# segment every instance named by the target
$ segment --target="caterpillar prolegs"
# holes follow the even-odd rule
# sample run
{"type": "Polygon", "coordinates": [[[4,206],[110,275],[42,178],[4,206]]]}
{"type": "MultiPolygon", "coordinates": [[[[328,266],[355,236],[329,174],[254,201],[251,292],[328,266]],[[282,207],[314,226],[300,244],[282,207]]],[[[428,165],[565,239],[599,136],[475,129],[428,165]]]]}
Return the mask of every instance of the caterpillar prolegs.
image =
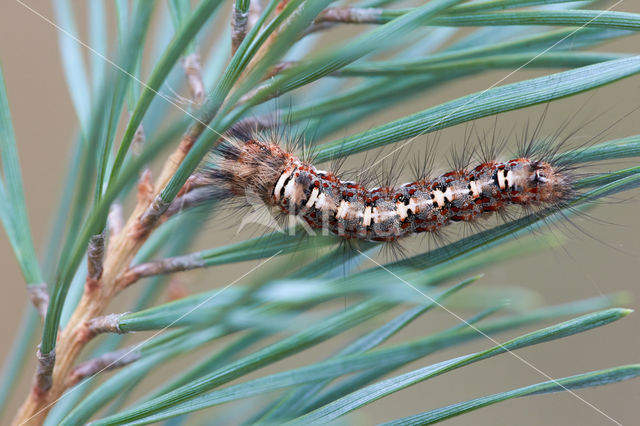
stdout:
{"type": "Polygon", "coordinates": [[[434,178],[423,176],[412,182],[396,186],[367,188],[362,183],[343,180],[335,174],[317,169],[311,162],[303,160],[282,146],[256,134],[249,137],[233,138],[214,153],[211,166],[201,172],[207,185],[226,197],[244,197],[248,193],[254,193],[267,205],[289,215],[295,215],[314,229],[322,229],[346,239],[357,239],[376,242],[391,242],[414,234],[437,231],[453,222],[470,222],[494,212],[501,212],[510,205],[529,207],[542,207],[561,203],[573,196],[572,178],[559,167],[530,155],[524,156],[507,161],[485,161],[475,167],[451,171],[434,178]]]}

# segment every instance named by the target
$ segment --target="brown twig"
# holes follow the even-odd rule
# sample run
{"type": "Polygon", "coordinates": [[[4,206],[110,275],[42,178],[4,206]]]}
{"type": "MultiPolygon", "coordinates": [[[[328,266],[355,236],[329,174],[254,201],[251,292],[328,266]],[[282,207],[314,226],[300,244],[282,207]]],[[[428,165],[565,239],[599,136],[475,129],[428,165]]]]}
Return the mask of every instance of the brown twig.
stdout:
{"type": "Polygon", "coordinates": [[[176,197],[165,213],[167,217],[171,217],[183,211],[199,205],[201,205],[212,198],[212,192],[211,188],[203,187],[198,187],[190,190],[181,196],[176,197]]]}
{"type": "Polygon", "coordinates": [[[117,369],[137,361],[141,356],[141,351],[136,348],[124,348],[122,349],[104,354],[96,358],[83,362],[74,368],[67,380],[67,387],[73,386],[85,379],[100,373],[117,369]]]}
{"type": "Polygon", "coordinates": [[[115,202],[111,205],[107,220],[107,224],[109,231],[110,237],[112,238],[118,235],[122,230],[124,226],[124,221],[122,204],[118,202],[115,202]]]}
{"type": "Polygon", "coordinates": [[[237,8],[235,2],[234,2],[232,15],[231,28],[232,56],[236,52],[238,48],[246,36],[248,30],[249,16],[249,11],[243,11],[237,8]]]}
{"type": "Polygon", "coordinates": [[[264,80],[270,79],[285,70],[290,68],[295,65],[299,63],[298,61],[283,61],[275,65],[270,68],[265,76],[264,80]]]}
{"type": "Polygon", "coordinates": [[[88,273],[87,274],[86,281],[87,291],[90,291],[96,288],[102,275],[103,271],[104,241],[104,234],[99,234],[92,237],[91,238],[88,245],[87,256],[88,261],[87,266],[88,273]]]}
{"type": "MultiPolygon", "coordinates": [[[[354,23],[358,24],[379,23],[381,14],[383,9],[375,8],[347,8],[328,8],[319,14],[311,26],[304,31],[300,37],[301,38],[313,33],[331,28],[337,23],[354,23]]],[[[265,76],[265,80],[274,76],[298,63],[294,61],[284,61],[273,66],[265,76]]]]}
{"type": "Polygon", "coordinates": [[[126,332],[121,330],[119,326],[119,321],[122,316],[126,315],[126,313],[121,313],[117,314],[110,314],[94,318],[88,321],[87,326],[87,333],[90,339],[99,334],[106,333],[125,334],[126,332]]]}
{"type": "Polygon", "coordinates": [[[337,24],[334,22],[317,22],[319,23],[314,23],[307,28],[303,33],[301,37],[302,38],[308,35],[318,32],[327,30],[334,27],[337,24]]]}
{"type": "Polygon", "coordinates": [[[167,202],[162,199],[161,194],[158,194],[149,206],[140,217],[138,221],[138,225],[135,236],[138,238],[146,237],[155,226],[160,218],[167,210],[171,204],[171,202],[167,202]]]}
{"type": "Polygon", "coordinates": [[[188,86],[190,90],[191,96],[196,105],[200,105],[203,101],[205,96],[205,89],[202,74],[202,70],[200,60],[200,56],[196,51],[184,57],[182,61],[183,69],[187,78],[188,86]]]}
{"type": "Polygon", "coordinates": [[[167,160],[158,178],[152,186],[150,179],[150,174],[146,174],[140,185],[138,202],[121,232],[109,239],[103,262],[103,272],[95,291],[89,292],[85,291],[66,326],[60,333],[57,339],[55,365],[53,355],[48,353],[40,363],[34,381],[38,387],[34,386],[34,391],[29,394],[12,421],[14,425],[33,424],[42,424],[53,402],[62,395],[67,388],[67,378],[72,370],[78,357],[94,332],[103,330],[117,332],[120,328],[100,328],[95,325],[89,330],[90,321],[103,314],[116,294],[122,287],[121,282],[133,259],[158,221],[147,221],[142,233],[140,220],[149,208],[149,201],[155,198],[169,182],[205,126],[194,125],[192,129],[184,136],[176,150],[167,160]]]}
{"type": "Polygon", "coordinates": [[[186,194],[191,191],[195,189],[200,188],[203,186],[210,184],[210,180],[201,174],[192,174],[187,180],[177,195],[179,197],[186,194]]]}
{"type": "Polygon", "coordinates": [[[123,286],[127,286],[143,278],[156,275],[166,274],[200,268],[205,266],[204,262],[196,252],[191,254],[169,258],[143,263],[130,268],[124,276],[123,286]]]}
{"type": "Polygon", "coordinates": [[[131,144],[131,149],[134,155],[139,155],[142,153],[142,150],[146,137],[142,123],[141,123],[136,130],[133,137],[131,144]]]}
{"type": "Polygon", "coordinates": [[[145,205],[149,204],[152,200],[154,195],[154,186],[152,180],[152,176],[150,168],[146,168],[142,173],[138,182],[137,193],[136,195],[137,199],[138,205],[145,205]]]}
{"type": "Polygon", "coordinates": [[[49,296],[46,282],[38,284],[32,284],[27,286],[28,297],[42,319],[45,319],[49,301],[49,296]]]}
{"type": "Polygon", "coordinates": [[[147,206],[143,212],[139,217],[135,225],[131,236],[136,239],[144,239],[155,225],[159,217],[165,212],[168,207],[168,203],[162,202],[161,194],[157,194],[154,198],[154,186],[151,180],[151,171],[147,168],[143,173],[139,181],[137,195],[138,205],[145,205],[147,206]]]}
{"type": "MultiPolygon", "coordinates": [[[[314,21],[300,36],[300,39],[312,33],[330,28],[337,23],[354,23],[358,24],[379,23],[383,9],[375,8],[356,8],[346,7],[344,8],[327,8],[318,15],[314,21]]],[[[291,67],[299,63],[295,61],[285,61],[273,66],[266,74],[265,79],[270,78],[291,67]]],[[[245,103],[260,93],[264,88],[264,86],[258,86],[244,94],[239,101],[240,104],[245,103]]],[[[268,49],[269,45],[278,33],[274,31],[255,56],[250,65],[260,62],[261,57],[260,55],[263,49],[268,49]]],[[[265,101],[276,97],[278,93],[271,93],[268,98],[262,99],[265,101]]],[[[284,1],[281,5],[286,4],[284,1]]]]}
{"type": "Polygon", "coordinates": [[[318,24],[326,22],[343,23],[368,24],[375,23],[380,23],[380,19],[382,15],[383,9],[377,8],[335,7],[333,8],[328,8],[321,12],[315,20],[313,24],[318,24]]]}
{"type": "Polygon", "coordinates": [[[55,363],[56,354],[55,356],[55,349],[46,354],[41,353],[40,349],[38,347],[37,356],[38,361],[33,390],[33,392],[40,398],[45,395],[52,385],[52,375],[55,363]]]}
{"type": "MultiPolygon", "coordinates": [[[[244,72],[244,76],[250,75],[254,68],[260,63],[275,41],[279,32],[282,28],[282,25],[280,28],[276,29],[270,34],[265,42],[261,45],[256,53],[247,66],[244,72]]],[[[288,4],[289,0],[281,0],[277,6],[275,12],[276,15],[280,14],[288,4]]]]}
{"type": "Polygon", "coordinates": [[[359,8],[349,7],[341,8],[328,8],[321,12],[310,27],[303,33],[302,37],[306,36],[310,34],[329,29],[340,23],[365,24],[380,24],[383,9],[375,8],[359,8]]]}

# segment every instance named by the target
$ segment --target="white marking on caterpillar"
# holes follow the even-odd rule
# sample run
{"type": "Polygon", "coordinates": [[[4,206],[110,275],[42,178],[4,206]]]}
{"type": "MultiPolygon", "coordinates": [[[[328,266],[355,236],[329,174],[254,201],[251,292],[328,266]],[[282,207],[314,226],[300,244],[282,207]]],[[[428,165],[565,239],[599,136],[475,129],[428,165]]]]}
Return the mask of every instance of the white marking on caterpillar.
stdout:
{"type": "Polygon", "coordinates": [[[476,180],[472,180],[469,184],[471,194],[474,199],[478,198],[480,195],[480,189],[479,191],[478,186],[475,181],[476,180]]]}
{"type": "MultiPolygon", "coordinates": [[[[420,204],[416,198],[412,197],[409,201],[409,205],[407,206],[408,210],[412,210],[410,211],[415,214],[420,212],[420,204]]],[[[422,204],[432,204],[431,200],[429,199],[424,199],[426,200],[422,200],[422,204]]]]}
{"type": "Polygon", "coordinates": [[[408,206],[405,206],[404,202],[399,202],[397,203],[396,204],[396,210],[400,220],[404,221],[408,216],[408,206]]]}
{"type": "Polygon", "coordinates": [[[297,204],[303,199],[304,195],[303,191],[300,185],[296,183],[295,178],[291,178],[288,183],[285,187],[284,198],[289,200],[290,203],[297,204]]]}
{"type": "Polygon", "coordinates": [[[446,202],[447,199],[450,203],[451,202],[455,199],[455,195],[450,186],[449,185],[443,195],[446,202]]]}
{"type": "Polygon", "coordinates": [[[509,170],[506,175],[505,181],[506,180],[507,187],[511,188],[512,187],[515,185],[515,180],[513,172],[510,170],[509,170]]]}
{"type": "Polygon", "coordinates": [[[318,210],[325,211],[332,211],[337,210],[337,206],[331,201],[327,198],[325,193],[321,193],[318,198],[318,199],[315,204],[315,206],[318,210]]]}
{"type": "Polygon", "coordinates": [[[501,190],[504,190],[506,186],[505,185],[505,179],[504,170],[498,170],[497,173],[498,185],[501,190]]]}
{"type": "Polygon", "coordinates": [[[310,197],[305,205],[306,210],[307,209],[311,208],[315,204],[318,197],[319,192],[318,188],[314,188],[311,193],[310,197]]]}
{"type": "Polygon", "coordinates": [[[371,206],[366,206],[364,210],[363,219],[362,223],[364,227],[366,227],[370,226],[372,217],[372,210],[371,206]]]}
{"type": "Polygon", "coordinates": [[[347,212],[348,206],[346,201],[345,200],[341,200],[336,214],[336,218],[339,219],[345,219],[347,212]]]}
{"type": "Polygon", "coordinates": [[[434,190],[432,193],[434,202],[436,206],[440,208],[444,206],[445,202],[445,198],[444,193],[440,190],[434,190]]]}
{"type": "Polygon", "coordinates": [[[281,174],[273,191],[274,197],[277,202],[280,198],[280,193],[283,187],[285,182],[289,177],[293,171],[294,170],[288,170],[281,174]]]}

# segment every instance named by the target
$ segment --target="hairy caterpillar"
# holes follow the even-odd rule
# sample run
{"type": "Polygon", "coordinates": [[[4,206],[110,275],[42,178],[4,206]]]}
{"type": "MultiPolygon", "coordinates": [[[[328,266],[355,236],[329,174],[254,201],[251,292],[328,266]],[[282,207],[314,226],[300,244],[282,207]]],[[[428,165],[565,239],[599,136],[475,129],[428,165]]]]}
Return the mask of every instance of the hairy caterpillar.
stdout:
{"type": "Polygon", "coordinates": [[[245,197],[249,193],[255,194],[268,206],[285,214],[297,216],[312,228],[324,230],[346,239],[357,239],[376,242],[391,242],[413,234],[438,231],[452,222],[470,222],[494,212],[502,212],[510,205],[519,205],[527,208],[560,205],[575,194],[569,170],[551,159],[540,160],[540,150],[529,144],[521,155],[508,161],[485,161],[472,168],[462,167],[433,178],[419,176],[415,181],[401,185],[368,188],[361,182],[345,181],[335,174],[317,169],[311,162],[303,160],[288,149],[263,134],[238,132],[212,155],[212,164],[200,171],[199,184],[216,190],[217,198],[245,197]]]}

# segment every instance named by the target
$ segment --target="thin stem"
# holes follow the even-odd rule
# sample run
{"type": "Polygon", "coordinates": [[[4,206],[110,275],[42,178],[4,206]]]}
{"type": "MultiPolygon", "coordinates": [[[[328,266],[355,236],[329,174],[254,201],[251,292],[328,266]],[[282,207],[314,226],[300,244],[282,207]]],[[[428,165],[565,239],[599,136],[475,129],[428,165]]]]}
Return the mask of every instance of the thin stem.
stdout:
{"type": "Polygon", "coordinates": [[[140,264],[133,267],[126,273],[123,285],[127,286],[145,277],[189,270],[204,267],[205,263],[198,253],[192,253],[187,255],[168,258],[164,259],[140,264]]]}
{"type": "MultiPolygon", "coordinates": [[[[189,191],[175,198],[166,212],[167,217],[171,217],[183,211],[193,207],[201,205],[212,198],[212,189],[200,186],[196,186],[189,189],[189,191]]],[[[186,185],[190,185],[192,183],[188,180],[186,185]]]]}
{"type": "Polygon", "coordinates": [[[92,237],[89,242],[87,253],[88,264],[87,265],[88,270],[87,279],[87,283],[89,280],[98,281],[102,275],[103,271],[103,260],[105,244],[104,234],[99,234],[92,237]]]}
{"type": "Polygon", "coordinates": [[[248,29],[250,1],[246,0],[237,0],[234,4],[233,8],[231,28],[232,54],[236,54],[235,53],[247,34],[248,29]]]}
{"type": "Polygon", "coordinates": [[[77,366],[71,373],[67,382],[67,386],[71,387],[83,380],[100,373],[113,370],[130,364],[138,360],[141,356],[141,350],[127,347],[115,351],[106,353],[100,356],[82,363],[77,366]]]}
{"type": "Polygon", "coordinates": [[[56,357],[54,349],[48,353],[44,354],[38,348],[37,355],[37,359],[38,363],[33,388],[33,393],[40,397],[45,396],[47,392],[52,386],[52,375],[56,357]]]}
{"type": "Polygon", "coordinates": [[[383,9],[379,8],[334,7],[325,9],[315,20],[314,24],[319,24],[329,22],[334,23],[338,22],[343,23],[356,23],[360,24],[367,23],[378,23],[383,13],[383,9]]]}
{"type": "Polygon", "coordinates": [[[141,123],[134,134],[131,147],[133,155],[138,155],[142,152],[142,148],[146,139],[146,136],[144,130],[143,124],[141,123]]]}
{"type": "Polygon", "coordinates": [[[158,194],[140,217],[138,221],[138,229],[141,235],[148,235],[152,228],[154,228],[158,222],[159,218],[167,211],[171,204],[171,202],[165,202],[162,198],[160,194],[158,194]]]}
{"type": "Polygon", "coordinates": [[[200,56],[196,51],[184,57],[182,61],[182,65],[187,79],[187,83],[193,100],[196,105],[200,105],[204,101],[205,95],[205,90],[200,59],[200,56]]]}
{"type": "Polygon", "coordinates": [[[126,315],[126,313],[120,313],[118,314],[111,314],[94,318],[88,321],[87,327],[88,335],[92,338],[99,334],[107,333],[124,334],[127,332],[121,330],[119,326],[119,321],[122,316],[126,315]]]}
{"type": "Polygon", "coordinates": [[[49,301],[49,295],[46,283],[41,283],[39,284],[32,284],[27,287],[27,291],[29,299],[33,305],[36,309],[41,318],[45,319],[49,301]]]}

